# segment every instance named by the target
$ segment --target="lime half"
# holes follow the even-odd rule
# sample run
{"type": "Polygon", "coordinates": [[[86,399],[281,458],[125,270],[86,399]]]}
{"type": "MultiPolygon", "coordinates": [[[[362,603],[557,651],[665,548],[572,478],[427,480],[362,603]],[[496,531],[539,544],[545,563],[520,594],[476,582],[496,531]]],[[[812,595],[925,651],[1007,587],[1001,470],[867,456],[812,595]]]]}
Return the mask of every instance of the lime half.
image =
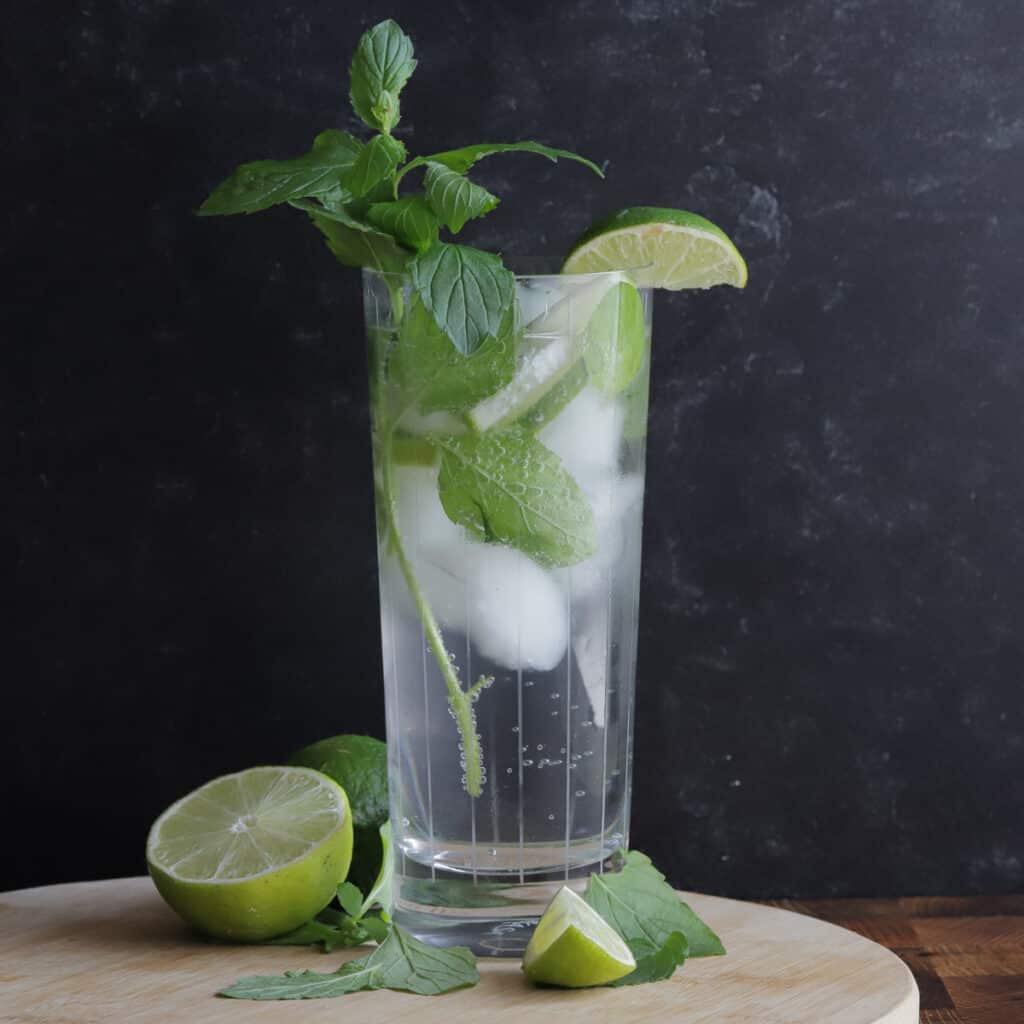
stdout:
{"type": "Polygon", "coordinates": [[[157,889],[172,908],[196,929],[216,937],[236,941],[255,941],[282,934],[309,920],[327,905],[348,873],[353,841],[352,820],[345,792],[330,778],[314,770],[298,767],[258,767],[212,780],[168,808],[151,827],[146,848],[147,863],[157,889]]]}
{"type": "Polygon", "coordinates": [[[637,967],[631,951],[615,930],[577,894],[564,886],[558,892],[540,919],[525,952],[522,968],[532,982],[573,988],[604,985],[630,974],[637,967]]]}
{"type": "Polygon", "coordinates": [[[686,211],[652,207],[632,207],[621,211],[590,229],[575,245],[563,267],[563,273],[588,273],[615,270],[628,272],[638,286],[673,290],[703,289],[723,284],[743,288],[747,281],[747,267],[742,257],[727,235],[713,223],[698,215],[686,211]]]}

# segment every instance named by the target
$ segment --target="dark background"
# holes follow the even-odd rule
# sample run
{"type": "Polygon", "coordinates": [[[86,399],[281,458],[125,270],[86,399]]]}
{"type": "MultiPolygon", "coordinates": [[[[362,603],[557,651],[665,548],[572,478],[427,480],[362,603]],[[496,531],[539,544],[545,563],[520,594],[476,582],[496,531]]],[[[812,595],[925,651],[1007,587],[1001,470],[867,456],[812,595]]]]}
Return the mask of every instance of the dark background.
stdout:
{"type": "Polygon", "coordinates": [[[88,0],[71,5],[15,3],[5,12],[2,285],[5,557],[15,588],[4,616],[4,835],[0,888],[142,872],[145,828],[165,804],[218,772],[278,759],[321,734],[384,730],[359,275],[334,264],[316,235],[293,210],[213,222],[192,216],[203,195],[240,160],[302,152],[321,127],[357,128],[346,104],[348,58],[362,29],[391,14],[413,35],[421,63],[404,95],[400,136],[423,153],[471,141],[536,138],[608,161],[608,181],[524,155],[483,163],[478,177],[506,202],[465,238],[502,251],[516,271],[556,269],[570,241],[597,216],[636,203],[690,207],[722,224],[750,260],[749,288],[657,297],[642,609],[633,841],[683,886],[738,896],[935,893],[1018,889],[1024,880],[1024,574],[1021,384],[1024,380],[1024,69],[1019,52],[1024,20],[1016,0],[840,0],[389,3],[88,0]]]}

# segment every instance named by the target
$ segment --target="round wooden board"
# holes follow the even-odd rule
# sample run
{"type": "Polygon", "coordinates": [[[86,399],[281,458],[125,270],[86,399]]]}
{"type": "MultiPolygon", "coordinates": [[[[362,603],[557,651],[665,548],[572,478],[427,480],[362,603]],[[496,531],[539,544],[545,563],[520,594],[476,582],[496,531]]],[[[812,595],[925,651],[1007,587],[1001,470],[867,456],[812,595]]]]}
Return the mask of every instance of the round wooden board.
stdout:
{"type": "Polygon", "coordinates": [[[215,998],[214,993],[241,975],[278,973],[295,968],[331,969],[360,950],[327,955],[296,947],[218,946],[193,938],[158,896],[148,877],[47,887],[0,894],[0,1021],[22,1024],[149,1024],[217,1024],[223,1022],[409,1021],[417,1024],[558,1022],[708,1022],[740,1024],[918,1024],[918,991],[909,970],[894,954],[850,931],[787,911],[696,894],[682,895],[722,936],[728,956],[687,962],[669,981],[641,986],[570,991],[532,988],[523,979],[517,961],[480,961],[482,980],[475,988],[431,998],[384,991],[352,994],[336,1000],[293,1002],[246,1002],[215,998]]]}

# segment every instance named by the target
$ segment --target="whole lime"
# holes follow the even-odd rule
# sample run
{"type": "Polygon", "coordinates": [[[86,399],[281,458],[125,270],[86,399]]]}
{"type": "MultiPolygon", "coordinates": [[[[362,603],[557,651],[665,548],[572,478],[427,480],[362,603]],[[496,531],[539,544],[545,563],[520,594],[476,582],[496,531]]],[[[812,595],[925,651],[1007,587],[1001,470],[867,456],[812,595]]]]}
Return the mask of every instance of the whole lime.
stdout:
{"type": "Polygon", "coordinates": [[[379,828],[389,818],[386,743],[370,736],[345,734],[322,739],[296,752],[290,760],[291,764],[313,768],[330,777],[344,789],[349,801],[354,829],[353,855],[348,879],[365,893],[372,887],[383,859],[379,828]]]}

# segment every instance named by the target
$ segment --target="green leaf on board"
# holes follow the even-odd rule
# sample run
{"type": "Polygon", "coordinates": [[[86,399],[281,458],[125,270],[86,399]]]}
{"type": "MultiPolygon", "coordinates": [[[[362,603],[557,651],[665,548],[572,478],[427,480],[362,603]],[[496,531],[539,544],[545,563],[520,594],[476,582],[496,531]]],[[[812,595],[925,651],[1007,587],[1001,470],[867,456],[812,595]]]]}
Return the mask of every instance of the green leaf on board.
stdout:
{"type": "Polygon", "coordinates": [[[341,182],[345,189],[355,197],[365,196],[382,185],[389,182],[394,174],[395,169],[405,156],[405,147],[400,141],[388,135],[378,134],[365,145],[354,162],[343,174],[341,182]]]}
{"type": "Polygon", "coordinates": [[[442,449],[438,484],[441,501],[447,516],[479,539],[514,546],[545,567],[573,565],[592,554],[596,547],[596,531],[593,513],[586,496],[555,455],[523,427],[514,426],[509,429],[459,437],[433,435],[428,439],[442,449]]]}
{"type": "Polygon", "coordinates": [[[408,265],[413,287],[439,328],[461,353],[468,355],[474,352],[486,338],[497,334],[515,296],[515,279],[496,255],[460,245],[439,242],[414,257],[408,265]]]}
{"type": "Polygon", "coordinates": [[[462,947],[439,948],[427,945],[393,925],[385,941],[368,955],[344,964],[336,973],[306,972],[288,972],[281,976],[256,976],[243,978],[217,994],[230,998],[256,1000],[284,1000],[326,998],[362,990],[389,989],[423,995],[436,995],[474,985],[479,981],[475,958],[469,949],[462,947]]]}
{"type": "Polygon", "coordinates": [[[623,871],[591,876],[583,896],[584,900],[612,925],[630,947],[638,961],[655,954],[664,947],[673,933],[679,932],[687,939],[689,957],[722,955],[725,951],[718,936],[684,903],[646,856],[636,851],[629,851],[623,871]]]}
{"type": "Polygon", "coordinates": [[[400,176],[415,168],[431,162],[441,163],[460,174],[464,174],[479,160],[494,154],[517,152],[523,152],[541,155],[554,162],[561,158],[578,162],[587,167],[600,177],[604,177],[603,171],[594,163],[588,159],[572,152],[547,146],[533,141],[522,141],[510,143],[481,143],[416,158],[403,167],[400,176]]]}
{"type": "Polygon", "coordinates": [[[343,131],[328,130],[317,136],[311,150],[302,156],[288,160],[261,160],[241,165],[204,200],[198,212],[201,216],[245,214],[254,213],[297,198],[318,197],[339,189],[342,177],[356,161],[363,147],[357,139],[343,131]]]}
{"type": "Polygon", "coordinates": [[[448,226],[452,233],[458,233],[468,220],[480,217],[494,209],[499,203],[499,199],[482,187],[440,162],[428,162],[424,183],[427,200],[440,221],[448,226]]]}
{"type": "Polygon", "coordinates": [[[646,336],[643,302],[635,286],[628,282],[621,282],[606,293],[587,322],[584,358],[593,386],[609,397],[624,390],[639,371],[644,361],[646,336]]]}
{"type": "Polygon", "coordinates": [[[437,241],[439,226],[438,220],[424,196],[405,196],[397,200],[371,204],[365,217],[370,223],[391,235],[398,241],[412,249],[420,250],[428,248],[437,241]]]}
{"type": "Polygon", "coordinates": [[[415,299],[410,305],[389,361],[389,375],[411,399],[415,395],[418,408],[427,413],[443,410],[459,412],[470,408],[508,383],[515,371],[516,355],[513,307],[508,309],[497,334],[489,337],[470,355],[464,355],[456,349],[438,327],[419,299],[415,299]]]}
{"type": "Polygon", "coordinates": [[[391,829],[390,820],[381,825],[379,830],[382,847],[382,860],[380,870],[374,884],[363,901],[358,911],[358,916],[363,917],[372,907],[379,907],[385,921],[390,920],[390,913],[392,900],[393,860],[390,850],[391,842],[391,829]]]}
{"type": "Polygon", "coordinates": [[[314,919],[283,935],[267,940],[265,944],[272,945],[309,945],[320,944],[324,952],[329,952],[336,948],[348,948],[360,945],[372,936],[363,924],[335,910],[325,909],[314,919]]]}
{"type": "Polygon", "coordinates": [[[688,953],[688,945],[685,936],[680,932],[673,932],[658,950],[638,958],[634,951],[634,957],[637,961],[637,966],[630,974],[612,983],[613,987],[643,984],[663,980],[672,976],[677,968],[686,961],[688,953]]]}
{"type": "Polygon", "coordinates": [[[393,20],[389,19],[376,24],[362,36],[357,46],[350,68],[350,101],[355,112],[368,126],[388,134],[400,119],[399,94],[416,67],[412,41],[393,20]]]}

